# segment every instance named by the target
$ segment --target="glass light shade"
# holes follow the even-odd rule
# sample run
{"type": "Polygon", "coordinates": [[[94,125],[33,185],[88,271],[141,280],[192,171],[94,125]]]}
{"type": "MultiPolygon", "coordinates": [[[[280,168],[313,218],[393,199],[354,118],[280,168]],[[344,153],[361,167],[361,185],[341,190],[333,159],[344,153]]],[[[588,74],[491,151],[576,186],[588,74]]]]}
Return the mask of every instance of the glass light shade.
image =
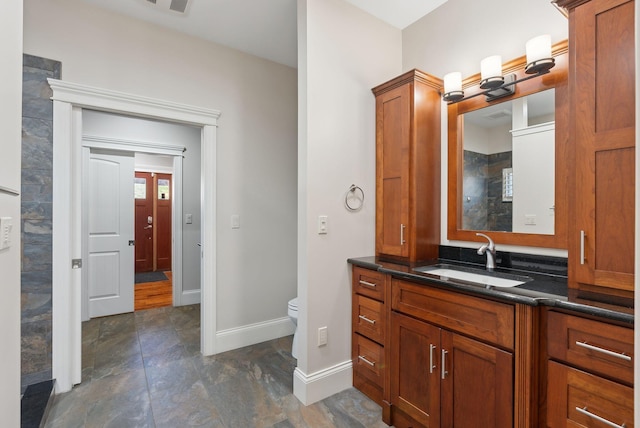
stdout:
{"type": "Polygon", "coordinates": [[[496,55],[485,58],[481,62],[481,76],[480,89],[490,89],[500,87],[504,82],[502,74],[502,63],[501,56],[496,55]]]}
{"type": "Polygon", "coordinates": [[[548,59],[552,57],[551,43],[551,39],[550,35],[540,35],[529,40],[526,44],[526,52],[527,64],[528,64],[544,59],[548,59]]]}
{"type": "Polygon", "coordinates": [[[444,75],[444,93],[448,93],[456,91],[462,91],[462,83],[461,72],[452,72],[444,75]]]}
{"type": "Polygon", "coordinates": [[[552,56],[551,39],[549,35],[541,35],[529,40],[526,44],[526,50],[527,64],[525,68],[525,74],[534,74],[539,73],[543,74],[549,71],[555,64],[555,60],[552,56]]]}
{"type": "Polygon", "coordinates": [[[500,55],[494,55],[486,58],[481,61],[481,79],[483,80],[488,79],[494,77],[502,77],[502,61],[500,55]]]}

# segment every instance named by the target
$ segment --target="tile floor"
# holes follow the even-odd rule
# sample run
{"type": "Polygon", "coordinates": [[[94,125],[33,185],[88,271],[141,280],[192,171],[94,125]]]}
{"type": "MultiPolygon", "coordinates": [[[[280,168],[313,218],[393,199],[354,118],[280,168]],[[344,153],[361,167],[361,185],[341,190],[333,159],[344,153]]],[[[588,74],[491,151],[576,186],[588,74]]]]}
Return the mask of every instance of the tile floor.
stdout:
{"type": "Polygon", "coordinates": [[[285,428],[296,427],[387,427],[381,420],[381,408],[356,390],[349,389],[309,406],[303,406],[292,394],[292,375],[297,361],[290,356],[291,336],[204,358],[199,352],[200,314],[198,305],[174,308],[167,307],[96,319],[83,323],[83,382],[67,393],[56,396],[46,427],[114,427],[119,428],[142,427],[211,427],[240,428],[265,427],[285,428]]]}

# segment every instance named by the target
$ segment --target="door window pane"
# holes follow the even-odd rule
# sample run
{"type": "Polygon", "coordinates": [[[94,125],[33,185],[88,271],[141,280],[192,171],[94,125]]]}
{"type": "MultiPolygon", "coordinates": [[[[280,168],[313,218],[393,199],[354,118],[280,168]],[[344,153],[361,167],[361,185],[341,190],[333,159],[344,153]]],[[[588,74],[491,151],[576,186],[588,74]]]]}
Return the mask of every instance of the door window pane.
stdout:
{"type": "Polygon", "coordinates": [[[166,200],[170,199],[170,180],[166,179],[158,179],[158,199],[166,200]]]}
{"type": "Polygon", "coordinates": [[[134,178],[134,191],[135,199],[146,199],[146,178],[136,178],[138,177],[134,178]]]}

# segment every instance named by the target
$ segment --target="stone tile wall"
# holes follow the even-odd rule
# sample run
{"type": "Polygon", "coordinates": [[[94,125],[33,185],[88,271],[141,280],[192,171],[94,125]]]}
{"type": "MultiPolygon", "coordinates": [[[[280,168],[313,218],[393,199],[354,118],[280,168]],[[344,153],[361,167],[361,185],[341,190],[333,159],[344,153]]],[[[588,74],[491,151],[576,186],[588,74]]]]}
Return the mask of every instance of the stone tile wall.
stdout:
{"type": "Polygon", "coordinates": [[[23,391],[29,384],[51,379],[52,353],[52,141],[53,129],[53,106],[50,98],[52,94],[46,78],[60,78],[61,70],[60,62],[28,55],[23,55],[23,87],[21,217],[22,224],[21,317],[21,370],[23,391]]]}
{"type": "Polygon", "coordinates": [[[512,167],[512,152],[506,152],[487,155],[465,150],[464,155],[463,211],[463,229],[471,230],[512,231],[512,202],[502,202],[502,169],[512,167]]]}
{"type": "Polygon", "coordinates": [[[496,231],[512,231],[513,227],[513,202],[504,202],[502,199],[502,169],[512,167],[512,151],[508,152],[504,152],[492,154],[488,156],[488,192],[487,197],[488,203],[487,230],[496,231]]]}

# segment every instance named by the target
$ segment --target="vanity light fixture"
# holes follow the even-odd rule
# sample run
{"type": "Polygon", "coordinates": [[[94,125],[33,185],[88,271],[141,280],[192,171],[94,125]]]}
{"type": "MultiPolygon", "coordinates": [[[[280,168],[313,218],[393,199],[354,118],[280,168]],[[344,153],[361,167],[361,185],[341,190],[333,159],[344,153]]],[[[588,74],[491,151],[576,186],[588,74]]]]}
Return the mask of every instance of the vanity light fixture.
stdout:
{"type": "Polygon", "coordinates": [[[502,61],[499,55],[487,57],[481,61],[481,72],[480,91],[472,95],[465,97],[462,88],[461,72],[451,72],[444,76],[444,89],[443,100],[449,103],[454,103],[481,95],[486,95],[488,101],[513,94],[517,83],[549,73],[550,69],[554,67],[555,61],[551,52],[551,39],[549,35],[540,35],[526,42],[526,50],[527,64],[525,68],[525,77],[517,80],[515,73],[503,77],[502,70],[502,61]]]}

